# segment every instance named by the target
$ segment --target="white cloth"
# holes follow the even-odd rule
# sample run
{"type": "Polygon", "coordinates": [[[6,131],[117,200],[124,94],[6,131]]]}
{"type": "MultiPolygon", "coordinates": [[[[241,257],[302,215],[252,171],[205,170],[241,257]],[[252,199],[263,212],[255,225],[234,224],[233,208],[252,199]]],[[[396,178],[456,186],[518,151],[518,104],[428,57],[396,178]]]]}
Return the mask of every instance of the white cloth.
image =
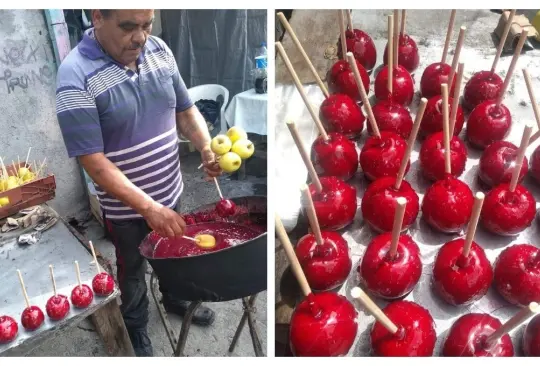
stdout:
{"type": "Polygon", "coordinates": [[[267,136],[267,94],[257,94],[253,88],[244,92],[235,95],[231,101],[225,112],[225,118],[229,125],[230,126],[239,126],[247,132],[267,136]]]}

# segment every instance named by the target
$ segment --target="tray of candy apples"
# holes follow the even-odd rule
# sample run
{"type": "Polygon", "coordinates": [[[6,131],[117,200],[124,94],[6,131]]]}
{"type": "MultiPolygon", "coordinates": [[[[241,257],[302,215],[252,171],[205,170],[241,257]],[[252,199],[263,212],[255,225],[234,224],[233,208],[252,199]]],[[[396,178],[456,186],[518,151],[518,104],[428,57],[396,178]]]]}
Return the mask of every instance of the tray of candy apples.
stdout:
{"type": "Polygon", "coordinates": [[[344,15],[340,10],[342,54],[349,66],[341,80],[356,84],[357,95],[348,95],[367,112],[368,132],[363,131],[364,114],[328,114],[323,105],[340,91],[327,92],[320,78],[317,82],[326,98],[318,115],[311,106],[282,45],[278,42],[275,49],[283,59],[320,133],[309,152],[302,142],[293,121],[287,124],[309,173],[310,184],[302,187],[302,208],[309,221],[307,233],[293,247],[280,220],[276,216],[276,232],[303,292],[290,320],[290,347],[295,356],[539,356],[540,347],[540,252],[536,216],[540,191],[540,149],[535,142],[540,135],[540,113],[527,70],[522,70],[532,107],[528,119],[536,119],[535,126],[514,119],[503,101],[527,35],[526,31],[521,35],[504,81],[497,74],[496,66],[515,11],[511,12],[491,70],[474,73],[462,90],[464,67],[459,58],[466,28],[461,27],[452,65],[445,62],[456,12],[451,13],[442,61],[425,68],[420,85],[421,101],[416,101],[409,71],[401,64],[404,29],[397,35],[399,12],[388,17],[387,64],[374,77],[376,104],[372,109],[357,54],[352,51],[344,33],[344,15]],[[409,110],[418,102],[414,122],[409,110]],[[374,112],[380,104],[382,113],[374,112]],[[399,39],[399,47],[392,39],[399,39]]]}
{"type": "Polygon", "coordinates": [[[96,266],[97,273],[89,284],[82,282],[78,261],[74,262],[75,273],[77,282],[72,288],[68,298],[68,288],[58,289],[55,281],[53,265],[49,265],[49,273],[52,285],[52,296],[48,297],[39,296],[30,298],[28,294],[21,271],[17,270],[18,277],[25,306],[19,314],[3,314],[0,308],[0,352],[3,347],[8,347],[14,343],[19,344],[37,332],[46,328],[52,328],[59,325],[63,319],[81,312],[92,304],[95,300],[95,296],[105,298],[111,295],[115,290],[115,283],[112,276],[100,268],[92,242],[90,245],[96,266]],[[35,303],[33,299],[43,299],[43,304],[35,303]]]}

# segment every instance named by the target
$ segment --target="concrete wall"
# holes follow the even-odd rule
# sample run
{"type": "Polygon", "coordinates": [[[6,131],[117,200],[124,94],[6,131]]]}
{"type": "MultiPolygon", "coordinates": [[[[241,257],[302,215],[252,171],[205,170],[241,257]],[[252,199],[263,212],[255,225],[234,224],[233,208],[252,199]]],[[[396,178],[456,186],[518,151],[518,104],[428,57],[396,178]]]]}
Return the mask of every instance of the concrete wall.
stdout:
{"type": "Polygon", "coordinates": [[[9,162],[17,160],[18,155],[22,161],[26,156],[28,149],[32,147],[30,160],[42,161],[46,156],[48,172],[55,174],[57,185],[56,198],[49,203],[62,216],[75,216],[88,206],[78,164],[74,159],[68,159],[56,117],[55,110],[55,86],[56,66],[54,54],[43,11],[39,10],[0,10],[0,155],[9,162]]]}

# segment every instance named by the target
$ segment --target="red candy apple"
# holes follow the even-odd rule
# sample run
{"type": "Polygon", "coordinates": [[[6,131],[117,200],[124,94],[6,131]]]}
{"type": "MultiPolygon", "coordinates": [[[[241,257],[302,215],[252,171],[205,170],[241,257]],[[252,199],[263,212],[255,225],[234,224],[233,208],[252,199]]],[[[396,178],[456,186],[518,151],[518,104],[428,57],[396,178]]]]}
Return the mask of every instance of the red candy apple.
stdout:
{"type": "Polygon", "coordinates": [[[345,94],[333,94],[324,100],[320,107],[319,114],[321,120],[328,132],[337,132],[342,134],[351,139],[355,139],[359,137],[363,129],[364,125],[365,117],[360,107],[352,98],[345,94]]]}
{"type": "Polygon", "coordinates": [[[39,307],[35,306],[30,306],[25,308],[21,316],[21,323],[26,330],[32,331],[38,329],[43,323],[45,318],[43,312],[39,307]]]}
{"type": "Polygon", "coordinates": [[[464,107],[470,110],[474,109],[477,106],[484,102],[497,99],[503,87],[503,80],[496,74],[489,71],[482,71],[474,74],[464,87],[463,101],[464,107]]]}
{"type": "Polygon", "coordinates": [[[355,144],[343,135],[338,133],[328,133],[329,140],[324,140],[320,135],[314,142],[312,146],[312,161],[315,169],[319,176],[333,176],[344,180],[348,180],[354,176],[358,169],[358,153],[355,144]]]}
{"type": "MultiPolygon", "coordinates": [[[[398,64],[406,69],[411,74],[416,70],[419,64],[419,55],[418,48],[415,41],[409,35],[405,34],[399,34],[398,55],[398,64]]],[[[388,47],[387,43],[384,53],[384,65],[387,65],[388,55],[387,57],[388,47]]]]}
{"type": "Polygon", "coordinates": [[[540,146],[536,148],[531,156],[530,160],[530,165],[531,165],[530,169],[532,177],[536,180],[536,182],[540,183],[540,146]]]}
{"type": "Polygon", "coordinates": [[[386,100],[406,106],[410,105],[413,99],[414,93],[414,82],[411,76],[407,70],[401,66],[393,69],[392,78],[392,94],[389,93],[388,87],[388,67],[384,66],[378,73],[375,80],[375,93],[376,97],[379,101],[386,100]]]}
{"type": "MultiPolygon", "coordinates": [[[[407,142],[400,136],[392,132],[384,131],[380,131],[380,137],[374,136],[370,136],[366,141],[360,153],[360,165],[364,173],[368,179],[373,180],[387,176],[396,176],[399,170],[407,146],[407,142]]],[[[408,164],[405,174],[410,167],[408,164]]]]}
{"type": "MultiPolygon", "coordinates": [[[[355,58],[367,71],[371,71],[375,66],[377,57],[375,44],[370,36],[365,32],[358,29],[351,30],[347,30],[345,34],[346,38],[347,52],[352,52],[355,58]]],[[[341,44],[341,37],[338,42],[338,58],[343,59],[341,44]]]]}
{"type": "Polygon", "coordinates": [[[379,297],[384,299],[391,300],[400,298],[408,294],[419,281],[422,271],[422,264],[418,246],[409,235],[400,235],[397,247],[397,256],[391,257],[389,252],[392,238],[392,233],[386,233],[378,236],[369,244],[365,252],[358,270],[360,275],[360,280],[367,290],[379,297]]]}
{"type": "Polygon", "coordinates": [[[396,209],[396,198],[403,197],[407,200],[404,218],[402,226],[404,230],[411,226],[416,219],[419,211],[419,197],[411,186],[407,181],[402,181],[399,190],[395,189],[396,177],[383,177],[375,181],[369,185],[363,197],[361,204],[362,215],[365,221],[375,230],[379,232],[388,232],[392,231],[394,218],[396,209]]]}
{"type": "Polygon", "coordinates": [[[540,357],[540,315],[537,315],[532,319],[526,327],[523,336],[523,351],[526,357],[540,357]]]}
{"type": "MultiPolygon", "coordinates": [[[[423,97],[429,99],[435,96],[441,95],[441,85],[447,83],[445,84],[450,84],[448,79],[451,71],[451,66],[445,63],[438,62],[430,65],[425,69],[422,75],[420,85],[420,90],[423,97]]],[[[455,77],[454,77],[451,84],[453,85],[449,89],[449,94],[452,95],[454,94],[455,77]]]]}
{"type": "Polygon", "coordinates": [[[352,186],[342,181],[335,177],[321,177],[320,180],[322,187],[322,192],[318,192],[314,184],[310,184],[309,189],[313,200],[318,221],[321,229],[326,229],[332,231],[336,231],[341,229],[352,223],[357,210],[356,197],[356,189],[352,186]]]}
{"type": "Polygon", "coordinates": [[[92,288],[95,294],[99,296],[107,296],[113,293],[115,286],[114,280],[112,276],[105,272],[101,272],[94,277],[92,283],[92,288]]]}
{"type": "MultiPolygon", "coordinates": [[[[345,94],[356,101],[360,101],[360,96],[353,72],[346,60],[341,59],[335,63],[329,71],[327,77],[330,93],[335,94],[345,94]]],[[[369,75],[361,64],[357,60],[356,62],[362,81],[363,85],[367,93],[369,93],[369,86],[370,82],[369,75]]]]}
{"type": "MultiPolygon", "coordinates": [[[[438,132],[429,136],[423,143],[419,154],[420,168],[425,178],[429,180],[435,181],[444,179],[446,177],[443,134],[442,132],[438,132]]],[[[452,176],[458,177],[464,172],[467,160],[467,150],[465,145],[461,139],[456,136],[452,136],[450,143],[450,155],[452,176]]]]}
{"type": "Polygon", "coordinates": [[[498,292],[509,302],[515,305],[527,306],[532,302],[540,302],[540,249],[528,244],[519,244],[506,248],[499,256],[495,265],[494,276],[494,285],[498,292]]]}
{"type": "Polygon", "coordinates": [[[531,225],[536,213],[536,204],[533,196],[526,188],[518,184],[514,192],[510,191],[509,184],[504,183],[497,186],[487,193],[480,219],[484,227],[489,231],[496,234],[506,236],[512,236],[517,234],[531,225]]]}
{"type": "Polygon", "coordinates": [[[422,213],[424,220],[434,228],[444,233],[455,233],[461,231],[469,221],[471,214],[474,200],[473,195],[469,187],[463,182],[447,174],[446,178],[438,181],[428,188],[422,202],[422,213]]]}
{"type": "Polygon", "coordinates": [[[356,321],[357,313],[354,306],[344,297],[331,291],[309,295],[296,306],[290,321],[290,344],[294,356],[317,357],[343,356],[348,353],[353,344],[357,334],[358,326],[356,321]]]}
{"type": "Polygon", "coordinates": [[[449,331],[443,346],[442,355],[446,357],[485,357],[489,356],[504,357],[510,357],[515,356],[511,339],[506,333],[497,342],[490,347],[486,343],[487,337],[502,326],[501,322],[497,319],[487,314],[470,313],[462,316],[453,324],[449,331]]]}
{"type": "Polygon", "coordinates": [[[383,310],[384,314],[398,327],[398,331],[395,335],[391,333],[377,321],[371,331],[371,342],[373,351],[375,356],[394,357],[425,357],[432,356],[436,341],[436,335],[434,322],[429,312],[418,304],[408,301],[395,301],[386,306],[383,310]]]}
{"type": "Polygon", "coordinates": [[[510,129],[512,121],[511,114],[507,107],[502,104],[497,105],[495,101],[489,100],[477,105],[471,113],[468,119],[466,132],[469,142],[474,146],[481,149],[485,148],[494,142],[502,140],[506,137],[510,129]]]}
{"type": "Polygon", "coordinates": [[[0,344],[8,343],[15,339],[18,333],[18,325],[16,321],[12,317],[8,316],[0,316],[0,344]]]}
{"type": "Polygon", "coordinates": [[[467,259],[462,255],[465,242],[465,239],[455,239],[443,245],[440,249],[435,260],[433,268],[433,281],[434,287],[440,296],[447,302],[453,305],[466,305],[478,300],[486,294],[490,286],[493,279],[493,269],[483,249],[473,241],[467,259]]]}
{"type": "MultiPolygon", "coordinates": [[[[429,99],[426,108],[422,121],[420,129],[422,134],[426,136],[443,131],[442,97],[440,94],[429,99]]],[[[463,128],[464,120],[464,115],[462,109],[458,104],[453,134],[457,137],[463,128]]],[[[453,102],[453,98],[448,97],[449,112],[453,102]]]]}
{"type": "Polygon", "coordinates": [[[308,234],[302,237],[298,242],[296,248],[296,254],[311,288],[317,291],[325,291],[333,289],[343,284],[347,278],[352,267],[352,262],[350,257],[348,244],[342,236],[336,232],[322,231],[321,234],[323,241],[322,245],[318,245],[313,234],[308,234]]]}
{"type": "Polygon", "coordinates": [[[78,308],[85,308],[89,306],[93,299],[93,293],[89,286],[82,284],[83,285],[78,285],[74,287],[71,293],[71,301],[74,306],[78,308]]]}
{"type": "Polygon", "coordinates": [[[67,314],[69,312],[70,306],[69,302],[67,297],[63,295],[54,295],[47,301],[46,306],[46,312],[49,318],[56,320],[60,320],[64,318],[67,314]]]}
{"type": "MultiPolygon", "coordinates": [[[[504,183],[510,183],[516,160],[518,147],[507,141],[496,141],[489,145],[483,153],[480,159],[479,166],[479,178],[486,184],[491,187],[504,183]]],[[[518,183],[522,181],[527,173],[528,169],[528,162],[526,157],[525,157],[519,174],[518,183]]]]}
{"type": "Polygon", "coordinates": [[[216,205],[216,210],[219,216],[223,218],[229,217],[234,215],[236,211],[236,206],[232,200],[225,199],[221,199],[216,205]]]}
{"type": "MultiPolygon", "coordinates": [[[[406,139],[409,137],[413,126],[413,121],[408,110],[399,104],[388,101],[380,101],[372,107],[372,109],[379,131],[386,131],[395,133],[406,139]]],[[[370,124],[368,124],[368,131],[371,136],[373,132],[370,124]]]]}

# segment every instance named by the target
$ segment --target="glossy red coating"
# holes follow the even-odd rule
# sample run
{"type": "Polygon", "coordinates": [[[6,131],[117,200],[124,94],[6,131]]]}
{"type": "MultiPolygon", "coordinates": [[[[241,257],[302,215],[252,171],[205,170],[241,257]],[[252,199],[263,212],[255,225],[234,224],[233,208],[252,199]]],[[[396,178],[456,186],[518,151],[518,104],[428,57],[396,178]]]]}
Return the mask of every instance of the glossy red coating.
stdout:
{"type": "MultiPolygon", "coordinates": [[[[236,206],[234,218],[234,223],[246,226],[255,231],[259,234],[263,234],[267,232],[267,227],[266,223],[267,219],[267,214],[265,211],[259,212],[253,212],[248,205],[243,204],[236,206]]],[[[213,208],[195,212],[183,215],[184,220],[188,226],[192,225],[205,223],[224,222],[228,224],[232,221],[231,218],[223,218],[217,214],[215,207],[213,208]]]]}
{"type": "Polygon", "coordinates": [[[531,156],[530,161],[530,170],[532,177],[537,181],[535,182],[540,183],[540,146],[536,148],[531,156]]]}
{"type": "MultiPolygon", "coordinates": [[[[479,178],[486,184],[491,187],[504,183],[510,183],[515,164],[518,147],[507,141],[496,141],[489,145],[484,151],[479,162],[479,178]]],[[[525,156],[519,176],[518,183],[522,182],[528,171],[528,161],[525,156]]]]}
{"type": "MultiPolygon", "coordinates": [[[[443,118],[442,95],[437,95],[430,98],[427,103],[420,127],[420,131],[423,136],[427,136],[437,132],[443,132],[443,118]]],[[[455,125],[453,135],[458,136],[462,129],[464,124],[464,114],[460,105],[458,103],[455,125]]],[[[449,121],[451,114],[453,98],[449,96],[448,100],[449,108],[448,107],[449,121]]]]}
{"type": "MultiPolygon", "coordinates": [[[[374,105],[372,109],[379,131],[387,131],[396,133],[405,139],[407,139],[411,132],[413,124],[412,118],[408,110],[400,104],[395,103],[383,100],[374,105]]],[[[369,122],[367,128],[370,135],[372,135],[373,131],[369,122]]]]}
{"type": "Polygon", "coordinates": [[[464,239],[456,239],[446,243],[440,248],[434,263],[433,270],[433,285],[438,294],[447,302],[453,305],[464,305],[473,303],[483,297],[487,292],[493,280],[493,270],[490,261],[488,260],[484,251],[478,244],[473,241],[469,255],[466,259],[462,254],[465,241],[464,239]]]}
{"type": "Polygon", "coordinates": [[[528,306],[532,302],[540,302],[540,249],[530,244],[518,244],[506,248],[499,256],[495,265],[494,276],[494,285],[501,296],[514,305],[528,306]]]}
{"type": "MultiPolygon", "coordinates": [[[[397,176],[407,146],[407,142],[400,136],[392,132],[386,131],[380,132],[380,137],[370,136],[366,141],[360,153],[360,165],[364,173],[369,180],[373,180],[387,176],[397,176]]],[[[409,161],[406,169],[406,173],[408,172],[410,165],[409,161]]]]}
{"type": "MultiPolygon", "coordinates": [[[[448,175],[445,171],[444,136],[442,132],[438,132],[429,136],[423,143],[419,154],[420,168],[424,177],[429,180],[435,181],[444,179],[448,175]]],[[[465,169],[467,160],[467,149],[465,144],[458,136],[452,136],[450,143],[450,150],[451,170],[452,176],[457,177],[461,176],[465,169]]]]}
{"type": "Polygon", "coordinates": [[[319,114],[321,120],[327,132],[338,132],[350,139],[355,139],[360,136],[364,126],[365,117],[360,107],[352,98],[345,94],[334,94],[331,95],[323,101],[320,107],[319,114]]]}
{"type": "Polygon", "coordinates": [[[470,313],[462,316],[453,324],[449,331],[443,346],[442,355],[446,357],[510,357],[514,356],[514,351],[511,338],[506,334],[502,337],[491,347],[486,347],[486,338],[503,325],[498,319],[486,314],[470,313]]]}
{"type": "Polygon", "coordinates": [[[42,311],[38,306],[31,306],[24,309],[21,316],[21,323],[26,330],[32,331],[38,329],[43,323],[45,319],[44,313],[42,311]]]}
{"type": "Polygon", "coordinates": [[[71,301],[73,305],[77,308],[85,308],[89,306],[92,301],[94,296],[92,291],[89,286],[83,284],[80,286],[78,285],[74,287],[71,293],[71,301]]]}
{"type": "Polygon", "coordinates": [[[461,231],[469,221],[471,216],[474,199],[472,192],[466,183],[451,176],[447,176],[445,179],[437,181],[433,185],[429,187],[424,196],[422,204],[422,213],[423,219],[435,229],[444,233],[453,233],[461,231]]]}
{"type": "Polygon", "coordinates": [[[403,222],[403,229],[405,230],[415,222],[419,211],[419,198],[417,194],[408,182],[403,180],[398,191],[394,186],[396,181],[396,177],[383,177],[375,181],[369,185],[362,199],[361,205],[362,215],[364,219],[375,231],[382,232],[391,232],[392,230],[396,207],[396,199],[403,196],[407,202],[403,222]]]}
{"type": "Polygon", "coordinates": [[[318,221],[321,228],[331,231],[336,231],[341,229],[352,223],[356,214],[357,207],[356,194],[356,188],[335,177],[321,177],[320,180],[323,189],[321,193],[317,192],[316,187],[312,184],[308,185],[313,200],[318,221]]]}
{"type": "Polygon", "coordinates": [[[510,192],[509,188],[509,184],[504,183],[497,186],[487,193],[484,200],[483,207],[481,212],[480,221],[487,230],[493,233],[504,236],[512,236],[519,233],[531,225],[536,213],[536,205],[535,200],[531,193],[523,186],[518,184],[514,192],[510,192]]]}
{"type": "Polygon", "coordinates": [[[8,343],[15,339],[18,333],[18,325],[14,318],[7,316],[0,316],[0,344],[8,343]]]}
{"type": "MultiPolygon", "coordinates": [[[[360,101],[361,99],[357,84],[356,83],[353,72],[350,67],[350,66],[346,60],[340,59],[329,70],[327,76],[329,90],[331,94],[345,94],[356,101],[360,101]]],[[[366,94],[369,94],[369,88],[370,80],[369,75],[363,66],[357,61],[356,62],[366,94]]]]}
{"type": "Polygon", "coordinates": [[[360,275],[360,280],[364,287],[376,296],[384,299],[391,300],[400,298],[411,292],[418,282],[421,276],[422,270],[422,265],[419,247],[409,235],[400,235],[397,248],[397,255],[392,258],[389,253],[392,237],[392,233],[385,233],[374,238],[368,246],[365,252],[358,270],[360,275]]]}
{"type": "Polygon", "coordinates": [[[401,66],[394,68],[393,73],[392,94],[390,95],[387,87],[388,71],[388,67],[384,66],[379,72],[376,77],[374,86],[375,88],[375,95],[378,101],[387,100],[406,106],[410,105],[414,96],[414,81],[408,71],[401,66]]]}
{"type": "MultiPolygon", "coordinates": [[[[417,45],[413,38],[406,34],[399,34],[398,55],[398,64],[406,69],[411,74],[416,70],[419,64],[420,59],[417,45]]],[[[387,65],[388,58],[387,54],[388,48],[388,43],[385,48],[384,55],[383,59],[384,65],[387,65]]]]}
{"type": "MultiPolygon", "coordinates": [[[[451,66],[445,63],[438,62],[430,65],[425,69],[422,75],[420,83],[420,89],[422,96],[428,99],[441,94],[441,84],[448,83],[449,75],[451,71],[451,66]]],[[[449,90],[449,96],[454,95],[455,77],[454,77],[452,82],[452,86],[449,90]]]]}
{"type": "Polygon", "coordinates": [[[471,110],[483,102],[497,99],[502,89],[504,83],[500,76],[489,71],[482,71],[474,74],[465,85],[463,96],[463,104],[465,108],[471,110]]]}
{"type": "Polygon", "coordinates": [[[467,138],[472,145],[478,148],[483,149],[496,141],[502,140],[508,135],[512,122],[511,114],[507,107],[502,103],[498,108],[494,101],[485,101],[474,108],[468,119],[466,132],[467,138]]]}
{"type": "Polygon", "coordinates": [[[329,140],[325,141],[320,135],[313,143],[312,148],[312,162],[316,171],[319,176],[334,176],[344,180],[349,180],[357,173],[359,161],[355,143],[346,138],[344,135],[337,133],[328,133],[329,140]]]}
{"type": "Polygon", "coordinates": [[[540,315],[536,315],[528,324],[525,329],[523,336],[522,345],[525,356],[530,357],[540,357],[540,315]]]}
{"type": "Polygon", "coordinates": [[[312,290],[319,291],[325,291],[333,289],[343,284],[347,278],[352,268],[352,264],[349,247],[346,241],[339,233],[327,231],[321,231],[323,241],[322,245],[318,245],[313,234],[308,234],[302,237],[298,242],[296,246],[296,254],[312,290]]]}
{"type": "MultiPolygon", "coordinates": [[[[377,58],[376,47],[371,37],[364,31],[357,29],[346,30],[346,36],[347,52],[352,52],[355,58],[366,70],[371,71],[375,66],[377,58]]],[[[338,49],[338,58],[343,59],[341,44],[341,38],[339,38],[337,47],[338,49]]]]}
{"type": "Polygon", "coordinates": [[[236,207],[235,203],[231,200],[227,199],[221,199],[216,205],[216,211],[218,215],[224,218],[232,216],[236,213],[236,207]]]}
{"type": "Polygon", "coordinates": [[[115,286],[114,280],[112,276],[105,272],[103,272],[96,275],[93,279],[92,284],[92,288],[95,294],[99,296],[107,296],[113,293],[115,286]]]}
{"type": "Polygon", "coordinates": [[[320,357],[343,356],[347,354],[352,346],[356,337],[358,329],[357,320],[357,313],[354,307],[345,297],[333,292],[324,292],[311,294],[300,302],[296,307],[292,315],[290,323],[290,344],[293,354],[298,357],[320,357]]]}
{"type": "Polygon", "coordinates": [[[67,297],[61,294],[50,297],[46,304],[46,312],[49,318],[57,321],[62,319],[66,316],[70,309],[69,301],[67,297]]]}
{"type": "Polygon", "coordinates": [[[436,334],[434,321],[428,310],[415,303],[408,301],[395,301],[386,306],[383,311],[394,324],[399,328],[398,333],[392,334],[378,322],[375,323],[371,331],[371,341],[373,352],[375,356],[393,357],[428,357],[433,355],[436,339],[436,334]]]}

